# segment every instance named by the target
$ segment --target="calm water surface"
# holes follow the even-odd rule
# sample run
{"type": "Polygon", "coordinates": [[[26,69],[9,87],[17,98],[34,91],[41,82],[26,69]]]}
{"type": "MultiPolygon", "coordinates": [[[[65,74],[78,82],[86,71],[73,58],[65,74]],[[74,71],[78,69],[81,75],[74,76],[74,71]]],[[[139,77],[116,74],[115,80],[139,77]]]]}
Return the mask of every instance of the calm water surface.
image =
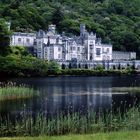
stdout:
{"type": "MultiPolygon", "coordinates": [[[[129,92],[131,93],[125,93],[113,92],[112,89],[116,87],[133,87],[131,86],[139,87],[140,85],[140,77],[138,76],[125,76],[121,77],[59,77],[37,78],[29,78],[11,79],[7,81],[12,81],[17,83],[18,84],[25,84],[37,90],[39,90],[39,97],[26,100],[18,101],[12,101],[0,102],[0,112],[1,114],[5,114],[16,115],[24,113],[36,113],[40,112],[46,114],[46,116],[54,116],[59,113],[66,113],[79,112],[83,114],[86,114],[86,112],[93,111],[99,111],[100,109],[107,110],[111,110],[115,111],[118,107],[120,107],[122,111],[125,107],[126,108],[133,106],[134,102],[139,105],[140,101],[140,94],[129,92]]],[[[4,81],[6,80],[2,80],[0,81],[4,81]]]]}

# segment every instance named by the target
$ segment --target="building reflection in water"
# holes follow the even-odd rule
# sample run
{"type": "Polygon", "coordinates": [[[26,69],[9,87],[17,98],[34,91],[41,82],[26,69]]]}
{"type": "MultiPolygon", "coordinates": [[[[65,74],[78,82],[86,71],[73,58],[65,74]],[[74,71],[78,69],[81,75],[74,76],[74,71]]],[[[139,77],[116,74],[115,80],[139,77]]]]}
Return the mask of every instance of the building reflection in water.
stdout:
{"type": "MultiPolygon", "coordinates": [[[[133,77],[129,78],[125,77],[50,77],[46,78],[35,78],[25,79],[27,78],[14,80],[12,81],[16,82],[20,84],[23,83],[33,87],[34,88],[40,91],[40,93],[39,97],[27,100],[17,101],[12,101],[0,102],[0,112],[16,115],[15,114],[31,113],[29,114],[35,113],[35,114],[39,112],[44,113],[48,116],[53,116],[57,114],[62,112],[66,114],[69,113],[78,112],[82,114],[84,114],[91,111],[99,111],[100,109],[107,110],[113,109],[118,107],[119,106],[121,101],[126,101],[127,99],[127,104],[129,104],[135,100],[132,98],[133,94],[129,95],[129,94],[125,95],[121,94],[122,95],[114,95],[114,93],[112,93],[112,87],[125,87],[130,86],[133,82],[134,81],[135,86],[139,86],[140,80],[138,77],[133,77]],[[115,105],[112,105],[112,102],[115,102],[115,105]]],[[[136,98],[140,101],[140,97],[137,94],[136,98]]]]}
{"type": "Polygon", "coordinates": [[[69,83],[62,81],[63,82],[59,83],[59,86],[48,87],[47,92],[47,101],[43,103],[44,110],[47,110],[47,114],[51,115],[52,116],[59,113],[69,113],[78,112],[84,114],[91,111],[98,111],[101,109],[103,109],[110,110],[112,105],[112,97],[111,86],[111,82],[106,82],[105,87],[99,82],[89,84],[89,81],[87,84],[87,81],[83,83],[81,82],[74,82],[69,83]]]}

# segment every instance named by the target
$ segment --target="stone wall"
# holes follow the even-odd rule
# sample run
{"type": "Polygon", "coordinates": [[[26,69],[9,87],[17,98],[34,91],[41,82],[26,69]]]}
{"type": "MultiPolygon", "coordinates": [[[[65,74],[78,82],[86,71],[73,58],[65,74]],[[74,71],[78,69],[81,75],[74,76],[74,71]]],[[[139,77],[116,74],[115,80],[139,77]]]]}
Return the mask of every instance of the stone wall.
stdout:
{"type": "Polygon", "coordinates": [[[57,61],[57,63],[61,65],[62,68],[81,68],[92,69],[97,67],[98,66],[103,66],[105,70],[106,69],[121,69],[129,67],[132,67],[136,69],[140,70],[140,60],[126,61],[78,61],[74,60],[76,61],[57,61]]]}
{"type": "Polygon", "coordinates": [[[135,60],[136,58],[136,53],[134,52],[127,52],[117,51],[113,51],[112,55],[112,59],[115,60],[135,60]]]}

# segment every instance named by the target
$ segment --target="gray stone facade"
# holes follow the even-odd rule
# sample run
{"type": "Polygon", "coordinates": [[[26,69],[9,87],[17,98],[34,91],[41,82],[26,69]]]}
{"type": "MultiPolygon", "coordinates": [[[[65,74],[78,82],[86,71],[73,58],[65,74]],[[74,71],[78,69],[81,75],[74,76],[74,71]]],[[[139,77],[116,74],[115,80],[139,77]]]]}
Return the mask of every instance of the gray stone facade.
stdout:
{"type": "Polygon", "coordinates": [[[94,68],[99,65],[101,65],[106,69],[110,69],[125,68],[128,66],[132,66],[136,68],[136,69],[140,69],[140,61],[136,60],[136,53],[134,52],[128,52],[112,51],[112,45],[110,44],[102,44],[101,39],[96,37],[96,34],[87,32],[85,25],[81,24],[80,27],[80,35],[71,37],[65,36],[65,34],[57,34],[55,25],[50,25],[48,29],[48,31],[39,30],[39,32],[33,33],[25,33],[17,32],[13,33],[11,40],[11,46],[22,46],[33,49],[32,53],[36,55],[38,58],[42,59],[53,60],[60,64],[62,66],[66,67],[66,68],[70,67],[75,68],[94,68]]]}
{"type": "Polygon", "coordinates": [[[125,52],[117,51],[113,51],[112,56],[112,60],[135,60],[136,58],[136,52],[125,52]]]}
{"type": "Polygon", "coordinates": [[[75,60],[71,61],[55,61],[63,68],[80,68],[80,69],[84,68],[89,69],[93,69],[100,65],[100,66],[104,66],[102,67],[107,70],[112,69],[124,69],[128,67],[134,68],[138,70],[140,69],[140,60],[124,61],[123,60],[119,61],[78,61],[75,60]]]}
{"type": "Polygon", "coordinates": [[[97,61],[108,60],[112,60],[112,45],[110,44],[102,44],[101,39],[96,37],[96,34],[87,32],[85,25],[80,25],[80,36],[75,36],[69,37],[64,34],[57,34],[55,27],[55,25],[50,25],[47,32],[40,30],[37,34],[36,41],[36,45],[34,46],[37,51],[37,57],[42,59],[53,60],[70,61],[74,59],[78,60],[79,61],[97,61]]]}

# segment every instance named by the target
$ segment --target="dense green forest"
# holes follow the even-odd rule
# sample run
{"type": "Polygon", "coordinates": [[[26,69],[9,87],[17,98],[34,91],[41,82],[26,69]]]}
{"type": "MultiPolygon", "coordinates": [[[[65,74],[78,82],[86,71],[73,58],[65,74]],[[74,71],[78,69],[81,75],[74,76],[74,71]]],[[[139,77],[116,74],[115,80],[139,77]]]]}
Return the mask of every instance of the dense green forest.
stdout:
{"type": "Polygon", "coordinates": [[[132,51],[136,51],[139,57],[140,55],[140,0],[0,0],[0,14],[1,18],[3,18],[8,21],[10,20],[12,24],[11,27],[13,31],[28,31],[26,32],[35,31],[41,29],[46,30],[49,24],[57,24],[57,31],[61,33],[63,30],[67,34],[71,35],[70,33],[78,35],[79,33],[79,27],[80,23],[85,23],[87,27],[88,31],[93,31],[97,33],[97,36],[102,38],[104,43],[108,43],[110,42],[113,44],[114,50],[132,51]]]}

